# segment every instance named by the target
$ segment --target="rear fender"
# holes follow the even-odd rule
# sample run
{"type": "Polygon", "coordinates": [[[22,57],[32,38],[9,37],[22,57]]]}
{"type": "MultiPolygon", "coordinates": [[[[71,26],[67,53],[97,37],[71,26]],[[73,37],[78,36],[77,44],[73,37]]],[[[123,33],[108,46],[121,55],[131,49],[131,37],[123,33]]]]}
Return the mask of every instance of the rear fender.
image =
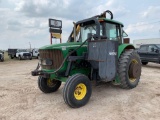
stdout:
{"type": "Polygon", "coordinates": [[[135,49],[135,47],[131,44],[121,44],[120,46],[119,44],[118,51],[118,58],[119,58],[121,54],[122,54],[125,49],[135,49]]]}
{"type": "MultiPolygon", "coordinates": [[[[118,51],[118,60],[120,56],[122,54],[124,50],[129,49],[135,49],[135,47],[131,44],[121,44],[120,46],[119,44],[118,51]]],[[[114,84],[120,84],[120,80],[118,75],[118,73],[114,82],[113,80],[114,84]]]]}

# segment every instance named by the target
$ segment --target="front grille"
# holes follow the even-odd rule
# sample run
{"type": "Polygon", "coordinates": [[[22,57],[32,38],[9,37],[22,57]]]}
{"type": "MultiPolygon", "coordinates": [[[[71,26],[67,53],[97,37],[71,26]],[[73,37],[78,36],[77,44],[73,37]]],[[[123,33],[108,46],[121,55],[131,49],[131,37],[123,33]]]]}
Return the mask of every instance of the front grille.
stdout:
{"type": "Polygon", "coordinates": [[[23,56],[31,56],[31,54],[29,53],[23,53],[23,56]]]}
{"type": "Polygon", "coordinates": [[[39,50],[40,55],[40,59],[51,59],[53,64],[51,65],[41,65],[42,69],[55,69],[59,68],[62,63],[64,58],[63,57],[62,51],[60,50],[39,50]]]}

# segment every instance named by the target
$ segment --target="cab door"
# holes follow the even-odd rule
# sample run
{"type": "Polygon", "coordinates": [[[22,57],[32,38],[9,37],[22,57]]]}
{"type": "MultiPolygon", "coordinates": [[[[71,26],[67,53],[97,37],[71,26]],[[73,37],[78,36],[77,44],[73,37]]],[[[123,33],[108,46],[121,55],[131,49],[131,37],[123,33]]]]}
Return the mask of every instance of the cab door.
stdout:
{"type": "Polygon", "coordinates": [[[148,48],[148,58],[150,62],[159,62],[159,52],[157,52],[157,47],[154,45],[149,45],[148,48]]]}

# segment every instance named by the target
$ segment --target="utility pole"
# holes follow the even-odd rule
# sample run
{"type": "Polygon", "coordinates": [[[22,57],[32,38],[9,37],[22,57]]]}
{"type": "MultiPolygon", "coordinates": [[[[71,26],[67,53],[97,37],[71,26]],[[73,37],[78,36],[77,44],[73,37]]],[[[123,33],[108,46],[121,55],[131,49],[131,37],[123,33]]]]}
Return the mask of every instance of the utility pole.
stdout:
{"type": "Polygon", "coordinates": [[[30,51],[31,53],[31,43],[29,41],[30,51]]]}

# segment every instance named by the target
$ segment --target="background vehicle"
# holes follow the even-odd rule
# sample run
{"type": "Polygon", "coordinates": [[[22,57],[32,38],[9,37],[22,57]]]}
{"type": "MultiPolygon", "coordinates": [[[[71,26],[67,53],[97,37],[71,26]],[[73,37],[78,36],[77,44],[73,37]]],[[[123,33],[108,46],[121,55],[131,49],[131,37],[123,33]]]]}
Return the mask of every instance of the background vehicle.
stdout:
{"type": "Polygon", "coordinates": [[[11,59],[16,58],[20,59],[18,60],[24,59],[28,59],[32,60],[32,56],[30,52],[29,52],[25,49],[8,49],[8,55],[9,55],[11,59]]]}
{"type": "MultiPolygon", "coordinates": [[[[99,15],[86,19],[79,21],[74,24],[74,28],[69,37],[67,43],[63,43],[59,44],[44,46],[39,49],[40,56],[40,60],[36,70],[32,71],[32,76],[39,76],[38,81],[38,85],[40,90],[45,93],[49,93],[57,91],[61,84],[61,82],[66,82],[63,91],[63,96],[65,103],[71,107],[75,108],[80,107],[86,104],[89,100],[92,93],[92,89],[90,80],[96,80],[97,83],[101,81],[109,82],[111,81],[115,84],[119,84],[122,88],[127,89],[131,89],[137,86],[140,79],[141,71],[141,62],[138,54],[134,50],[134,46],[130,44],[124,44],[123,39],[124,36],[127,36],[123,30],[123,23],[113,20],[113,15],[111,11],[108,10],[103,13],[99,15]],[[106,13],[109,13],[111,15],[111,19],[106,19],[106,13]],[[41,70],[38,69],[41,67],[41,70]]],[[[63,24],[55,20],[50,19],[49,22],[50,27],[54,26],[58,27],[63,24]]]]}
{"type": "Polygon", "coordinates": [[[34,50],[33,48],[31,52],[32,56],[32,57],[36,57],[38,60],[39,56],[39,49],[34,48],[34,50]]]}
{"type": "Polygon", "coordinates": [[[160,44],[144,44],[146,45],[141,45],[139,49],[137,51],[138,55],[139,54],[142,64],[144,65],[148,64],[148,62],[160,63],[160,44]]]}
{"type": "Polygon", "coordinates": [[[4,60],[4,52],[0,51],[0,61],[3,62],[4,60]]]}
{"type": "Polygon", "coordinates": [[[8,49],[8,56],[12,59],[16,57],[17,49],[8,49]]]}

